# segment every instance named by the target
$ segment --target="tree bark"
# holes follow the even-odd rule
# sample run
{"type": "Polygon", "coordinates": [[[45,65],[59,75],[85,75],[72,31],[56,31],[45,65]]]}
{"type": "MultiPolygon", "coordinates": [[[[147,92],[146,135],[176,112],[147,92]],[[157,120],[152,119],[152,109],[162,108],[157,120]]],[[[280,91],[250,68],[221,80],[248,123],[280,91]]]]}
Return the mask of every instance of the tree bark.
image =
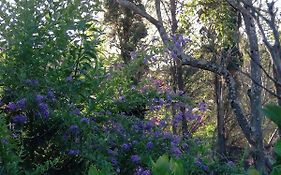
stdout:
{"type": "MultiPolygon", "coordinates": [[[[178,88],[180,92],[184,92],[185,84],[184,86],[183,75],[183,71],[182,64],[178,59],[177,62],[177,78],[178,88]]],[[[187,120],[185,116],[186,109],[184,108],[186,107],[181,106],[180,109],[183,115],[182,118],[182,132],[183,136],[187,136],[189,135],[188,131],[187,120]]]]}
{"type": "MultiPolygon", "coordinates": [[[[180,92],[184,92],[185,86],[185,84],[183,78],[183,70],[182,63],[178,60],[177,59],[175,67],[177,87],[179,91],[180,92]]],[[[171,30],[173,35],[176,35],[176,33],[178,26],[178,22],[176,16],[176,7],[177,5],[175,0],[170,0],[170,4],[171,20],[171,30]]],[[[181,111],[183,115],[182,120],[182,133],[184,136],[188,136],[188,130],[187,121],[185,115],[184,115],[186,111],[185,107],[180,107],[180,111],[181,111]]]]}
{"type": "MultiPolygon", "coordinates": [[[[252,83],[249,95],[250,99],[251,115],[251,126],[253,133],[253,139],[255,140],[255,144],[252,145],[254,149],[253,155],[255,166],[260,172],[265,172],[265,156],[264,152],[262,126],[263,117],[261,109],[262,105],[261,104],[261,87],[256,84],[262,84],[261,77],[260,58],[258,42],[257,34],[255,26],[254,17],[253,19],[254,14],[252,12],[252,16],[247,14],[243,14],[246,31],[248,37],[250,53],[251,61],[250,63],[251,67],[251,71],[252,83]]],[[[250,8],[245,4],[245,8],[251,12],[250,8]]],[[[252,5],[252,0],[248,0],[248,4],[252,5]]]]}
{"type": "Polygon", "coordinates": [[[221,157],[220,159],[223,163],[225,161],[226,151],[225,132],[225,126],[224,128],[225,122],[224,113],[223,90],[223,86],[221,77],[215,74],[215,93],[217,109],[217,143],[218,153],[219,153],[221,157]]]}

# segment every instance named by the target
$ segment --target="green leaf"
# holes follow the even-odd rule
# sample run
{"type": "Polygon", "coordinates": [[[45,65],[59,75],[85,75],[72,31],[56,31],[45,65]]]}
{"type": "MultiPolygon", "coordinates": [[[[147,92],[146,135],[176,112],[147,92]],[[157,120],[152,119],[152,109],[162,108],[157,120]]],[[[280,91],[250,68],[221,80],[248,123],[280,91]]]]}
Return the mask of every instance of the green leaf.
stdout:
{"type": "Polygon", "coordinates": [[[263,111],[267,117],[271,120],[279,127],[281,127],[281,107],[273,104],[270,104],[266,105],[263,109],[263,111]]]}
{"type": "Polygon", "coordinates": [[[88,175],[107,175],[111,174],[109,170],[102,168],[104,169],[98,170],[95,166],[91,165],[88,172],[88,175]]]}
{"type": "Polygon", "coordinates": [[[281,173],[281,165],[277,165],[279,166],[275,166],[273,169],[273,171],[269,174],[272,175],[280,175],[281,173]]]}
{"type": "Polygon", "coordinates": [[[169,159],[167,155],[164,155],[160,156],[157,160],[155,164],[153,161],[152,174],[155,175],[164,175],[168,174],[170,170],[170,166],[169,159]]]}
{"type": "Polygon", "coordinates": [[[88,172],[88,175],[99,175],[100,174],[96,168],[97,167],[95,167],[92,165],[91,165],[88,172]]]}
{"type": "Polygon", "coordinates": [[[262,175],[255,169],[250,169],[247,171],[247,175],[262,175]]]}
{"type": "Polygon", "coordinates": [[[177,161],[171,158],[169,161],[169,157],[166,155],[161,155],[163,156],[159,157],[155,163],[151,160],[152,162],[152,174],[155,175],[184,175],[184,169],[183,165],[181,161],[177,161]]]}
{"type": "Polygon", "coordinates": [[[280,157],[281,157],[281,140],[278,140],[275,145],[274,148],[275,153],[280,157]]]}
{"type": "Polygon", "coordinates": [[[170,161],[170,162],[173,173],[173,175],[184,175],[184,168],[182,162],[173,160],[172,158],[170,161]]]}

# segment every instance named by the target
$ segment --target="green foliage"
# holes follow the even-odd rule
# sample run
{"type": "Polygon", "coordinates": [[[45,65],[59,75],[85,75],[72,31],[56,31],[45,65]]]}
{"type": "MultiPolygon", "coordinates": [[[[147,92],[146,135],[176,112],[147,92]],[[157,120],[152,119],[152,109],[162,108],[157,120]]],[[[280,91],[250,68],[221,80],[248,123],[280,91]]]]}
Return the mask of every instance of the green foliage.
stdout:
{"type": "Polygon", "coordinates": [[[281,140],[278,140],[275,144],[274,152],[275,152],[277,156],[281,157],[281,140]]]}
{"type": "Polygon", "coordinates": [[[235,36],[235,31],[237,23],[236,12],[226,1],[214,0],[195,0],[197,1],[192,1],[188,3],[185,5],[186,13],[192,13],[192,15],[197,15],[202,23],[210,29],[209,37],[215,33],[217,35],[216,39],[219,38],[218,42],[219,41],[223,43],[222,45],[232,45],[233,39],[235,36]]]}
{"type": "Polygon", "coordinates": [[[178,160],[178,161],[175,160],[171,158],[169,159],[170,158],[166,155],[161,155],[154,163],[152,160],[152,174],[155,175],[184,175],[184,170],[182,162],[178,160]]]}
{"type": "Polygon", "coordinates": [[[19,150],[20,149],[16,147],[16,143],[10,138],[11,132],[7,129],[5,121],[4,122],[3,117],[1,114],[0,119],[0,128],[1,132],[0,133],[0,174],[5,174],[16,175],[20,173],[21,171],[19,165],[21,162],[19,150]],[[2,161],[8,162],[4,164],[1,164],[2,161]]]}
{"type": "Polygon", "coordinates": [[[273,171],[272,169],[271,175],[277,175],[281,173],[281,140],[279,140],[275,143],[274,148],[274,152],[276,155],[276,161],[273,166],[273,171]]]}
{"type": "Polygon", "coordinates": [[[281,165],[280,164],[275,166],[274,167],[271,173],[269,174],[272,175],[280,175],[281,173],[281,165]]]}
{"type": "Polygon", "coordinates": [[[255,169],[251,168],[247,171],[247,175],[262,175],[255,169]]]}
{"type": "MultiPolygon", "coordinates": [[[[281,107],[273,104],[267,104],[263,109],[263,111],[267,117],[271,120],[280,128],[281,126],[281,107]]],[[[274,151],[276,155],[276,161],[273,166],[273,172],[272,170],[271,175],[279,175],[281,172],[281,140],[279,140],[275,143],[274,150],[274,151]]]]}
{"type": "Polygon", "coordinates": [[[108,175],[112,173],[107,172],[109,171],[103,170],[98,170],[95,166],[91,165],[88,172],[88,175],[108,175]]]}
{"type": "MultiPolygon", "coordinates": [[[[89,146],[91,139],[99,137],[89,132],[89,126],[80,122],[80,116],[74,115],[71,111],[78,110],[88,115],[86,111],[93,100],[89,96],[96,94],[99,90],[98,86],[104,77],[104,69],[100,61],[98,48],[101,33],[97,23],[93,18],[100,10],[100,2],[92,3],[88,1],[72,0],[56,1],[34,0],[28,1],[20,0],[12,3],[5,1],[0,1],[0,17],[1,21],[0,26],[1,49],[0,56],[0,81],[2,86],[1,91],[1,112],[1,127],[3,132],[0,138],[8,143],[1,147],[0,154],[1,174],[34,174],[55,173],[56,169],[64,169],[66,165],[73,165],[69,169],[72,173],[83,172],[87,167],[87,162],[93,162],[92,157],[96,157],[96,151],[74,161],[72,157],[66,153],[79,147],[83,150],[82,145],[89,146]],[[81,128],[81,133],[89,133],[80,138],[81,145],[77,144],[72,140],[65,140],[65,136],[73,124],[81,128]],[[7,111],[7,104],[25,99],[26,106],[22,109],[7,111]],[[27,117],[25,124],[11,124],[15,115],[20,115],[27,117]],[[39,114],[40,106],[45,108],[45,119],[39,114]],[[37,96],[42,96],[41,103],[37,102],[37,96]],[[85,141],[89,144],[81,144],[85,141]]],[[[98,161],[102,164],[106,161],[98,161]]]]}
{"type": "Polygon", "coordinates": [[[281,127],[281,107],[273,104],[270,104],[266,105],[263,109],[263,111],[267,117],[271,120],[279,127],[281,127]]]}
{"type": "MultiPolygon", "coordinates": [[[[133,59],[130,54],[135,52],[138,45],[139,41],[147,36],[147,30],[142,18],[126,8],[122,7],[116,2],[112,0],[105,0],[104,2],[106,11],[105,12],[105,22],[106,22],[111,25],[112,29],[112,33],[111,36],[113,40],[119,39],[118,40],[118,44],[121,49],[121,56],[125,64],[127,64],[133,59]]],[[[142,4],[141,0],[128,0],[131,2],[135,4],[141,8],[145,8],[142,4]]]]}

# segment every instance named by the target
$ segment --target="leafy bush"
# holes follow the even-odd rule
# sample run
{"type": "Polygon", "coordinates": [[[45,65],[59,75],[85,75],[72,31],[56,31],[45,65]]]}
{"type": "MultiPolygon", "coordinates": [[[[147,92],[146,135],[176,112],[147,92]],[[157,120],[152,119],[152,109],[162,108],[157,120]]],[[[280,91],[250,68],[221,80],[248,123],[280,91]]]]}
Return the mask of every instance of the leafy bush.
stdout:
{"type": "Polygon", "coordinates": [[[164,155],[160,157],[155,161],[157,162],[152,162],[152,174],[155,175],[184,175],[184,171],[182,162],[176,161],[171,158],[170,160],[167,155],[164,155]]]}
{"type": "MultiPolygon", "coordinates": [[[[281,126],[281,107],[276,105],[271,104],[267,104],[263,109],[263,110],[267,117],[271,120],[280,128],[281,126]]],[[[276,161],[273,165],[273,171],[272,169],[271,175],[277,175],[281,173],[281,141],[280,139],[275,143],[274,150],[274,151],[276,155],[276,161]]]]}
{"type": "Polygon", "coordinates": [[[91,3],[87,1],[40,1],[19,1],[13,2],[1,1],[0,27],[1,49],[0,58],[1,64],[0,68],[1,94],[1,127],[9,127],[9,134],[4,135],[0,138],[5,142],[1,156],[13,151],[15,157],[2,156],[0,163],[4,166],[3,174],[19,174],[31,172],[37,174],[56,171],[53,167],[60,170],[76,164],[73,168],[78,172],[84,171],[81,165],[81,160],[74,158],[78,152],[76,142],[82,143],[86,138],[74,133],[76,126],[85,130],[90,130],[84,123],[90,121],[89,115],[82,116],[83,110],[87,109],[92,99],[87,97],[95,93],[104,73],[102,66],[98,59],[99,31],[92,17],[99,9],[99,2],[91,3]],[[72,138],[69,142],[68,137],[72,138]]]}

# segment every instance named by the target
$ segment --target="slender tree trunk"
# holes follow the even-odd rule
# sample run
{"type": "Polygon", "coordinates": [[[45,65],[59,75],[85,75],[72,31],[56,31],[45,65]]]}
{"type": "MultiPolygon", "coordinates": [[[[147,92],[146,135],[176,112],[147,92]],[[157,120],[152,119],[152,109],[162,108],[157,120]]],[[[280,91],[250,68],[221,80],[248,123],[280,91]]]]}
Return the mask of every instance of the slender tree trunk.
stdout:
{"type": "MultiPolygon", "coordinates": [[[[255,25],[253,17],[249,15],[245,14],[244,15],[244,20],[247,36],[248,36],[250,53],[251,61],[251,71],[252,83],[249,95],[250,99],[251,115],[251,128],[253,132],[252,136],[255,142],[252,146],[253,146],[254,150],[253,155],[255,162],[255,167],[261,172],[265,172],[265,157],[263,143],[262,124],[263,118],[261,110],[261,88],[256,84],[262,84],[261,77],[261,69],[259,66],[261,61],[260,60],[258,41],[255,25]]],[[[247,2],[251,5],[252,5],[252,1],[250,0],[247,2]]],[[[245,8],[251,9],[247,6],[245,8]]]]}
{"type": "Polygon", "coordinates": [[[221,157],[221,161],[223,162],[226,154],[226,150],[225,135],[225,128],[224,126],[225,124],[223,100],[223,88],[222,79],[220,76],[216,75],[215,76],[215,93],[217,109],[217,141],[218,153],[219,153],[221,157]]]}
{"type": "MultiPolygon", "coordinates": [[[[184,92],[185,84],[184,85],[183,74],[183,68],[181,63],[178,59],[177,68],[177,78],[178,88],[180,92],[184,92]]],[[[181,106],[180,109],[183,115],[182,118],[182,133],[184,136],[188,136],[189,135],[188,131],[187,120],[185,116],[186,109],[184,109],[186,108],[181,106]]]]}
{"type": "MultiPolygon", "coordinates": [[[[172,27],[172,32],[174,35],[177,29],[176,11],[176,7],[175,0],[170,0],[171,10],[170,9],[171,13],[172,24],[171,29],[172,27]]],[[[171,71],[172,69],[172,74],[173,90],[175,94],[177,91],[177,68],[175,60],[171,61],[172,66],[171,71]]],[[[177,124],[173,123],[172,126],[173,134],[177,134],[177,124]]],[[[173,118],[175,118],[177,111],[173,103],[172,110],[172,114],[173,118]]]]}
{"type": "MultiPolygon", "coordinates": [[[[179,91],[183,92],[185,87],[183,77],[183,69],[181,61],[177,60],[176,63],[176,78],[177,86],[179,91]]],[[[172,28],[172,34],[176,35],[176,31],[178,27],[178,22],[176,16],[176,1],[174,0],[170,0],[170,7],[172,23],[171,30],[172,28]]],[[[184,135],[188,135],[188,130],[187,121],[184,114],[185,114],[185,107],[180,107],[180,111],[181,111],[183,115],[182,120],[182,134],[184,135]]]]}

